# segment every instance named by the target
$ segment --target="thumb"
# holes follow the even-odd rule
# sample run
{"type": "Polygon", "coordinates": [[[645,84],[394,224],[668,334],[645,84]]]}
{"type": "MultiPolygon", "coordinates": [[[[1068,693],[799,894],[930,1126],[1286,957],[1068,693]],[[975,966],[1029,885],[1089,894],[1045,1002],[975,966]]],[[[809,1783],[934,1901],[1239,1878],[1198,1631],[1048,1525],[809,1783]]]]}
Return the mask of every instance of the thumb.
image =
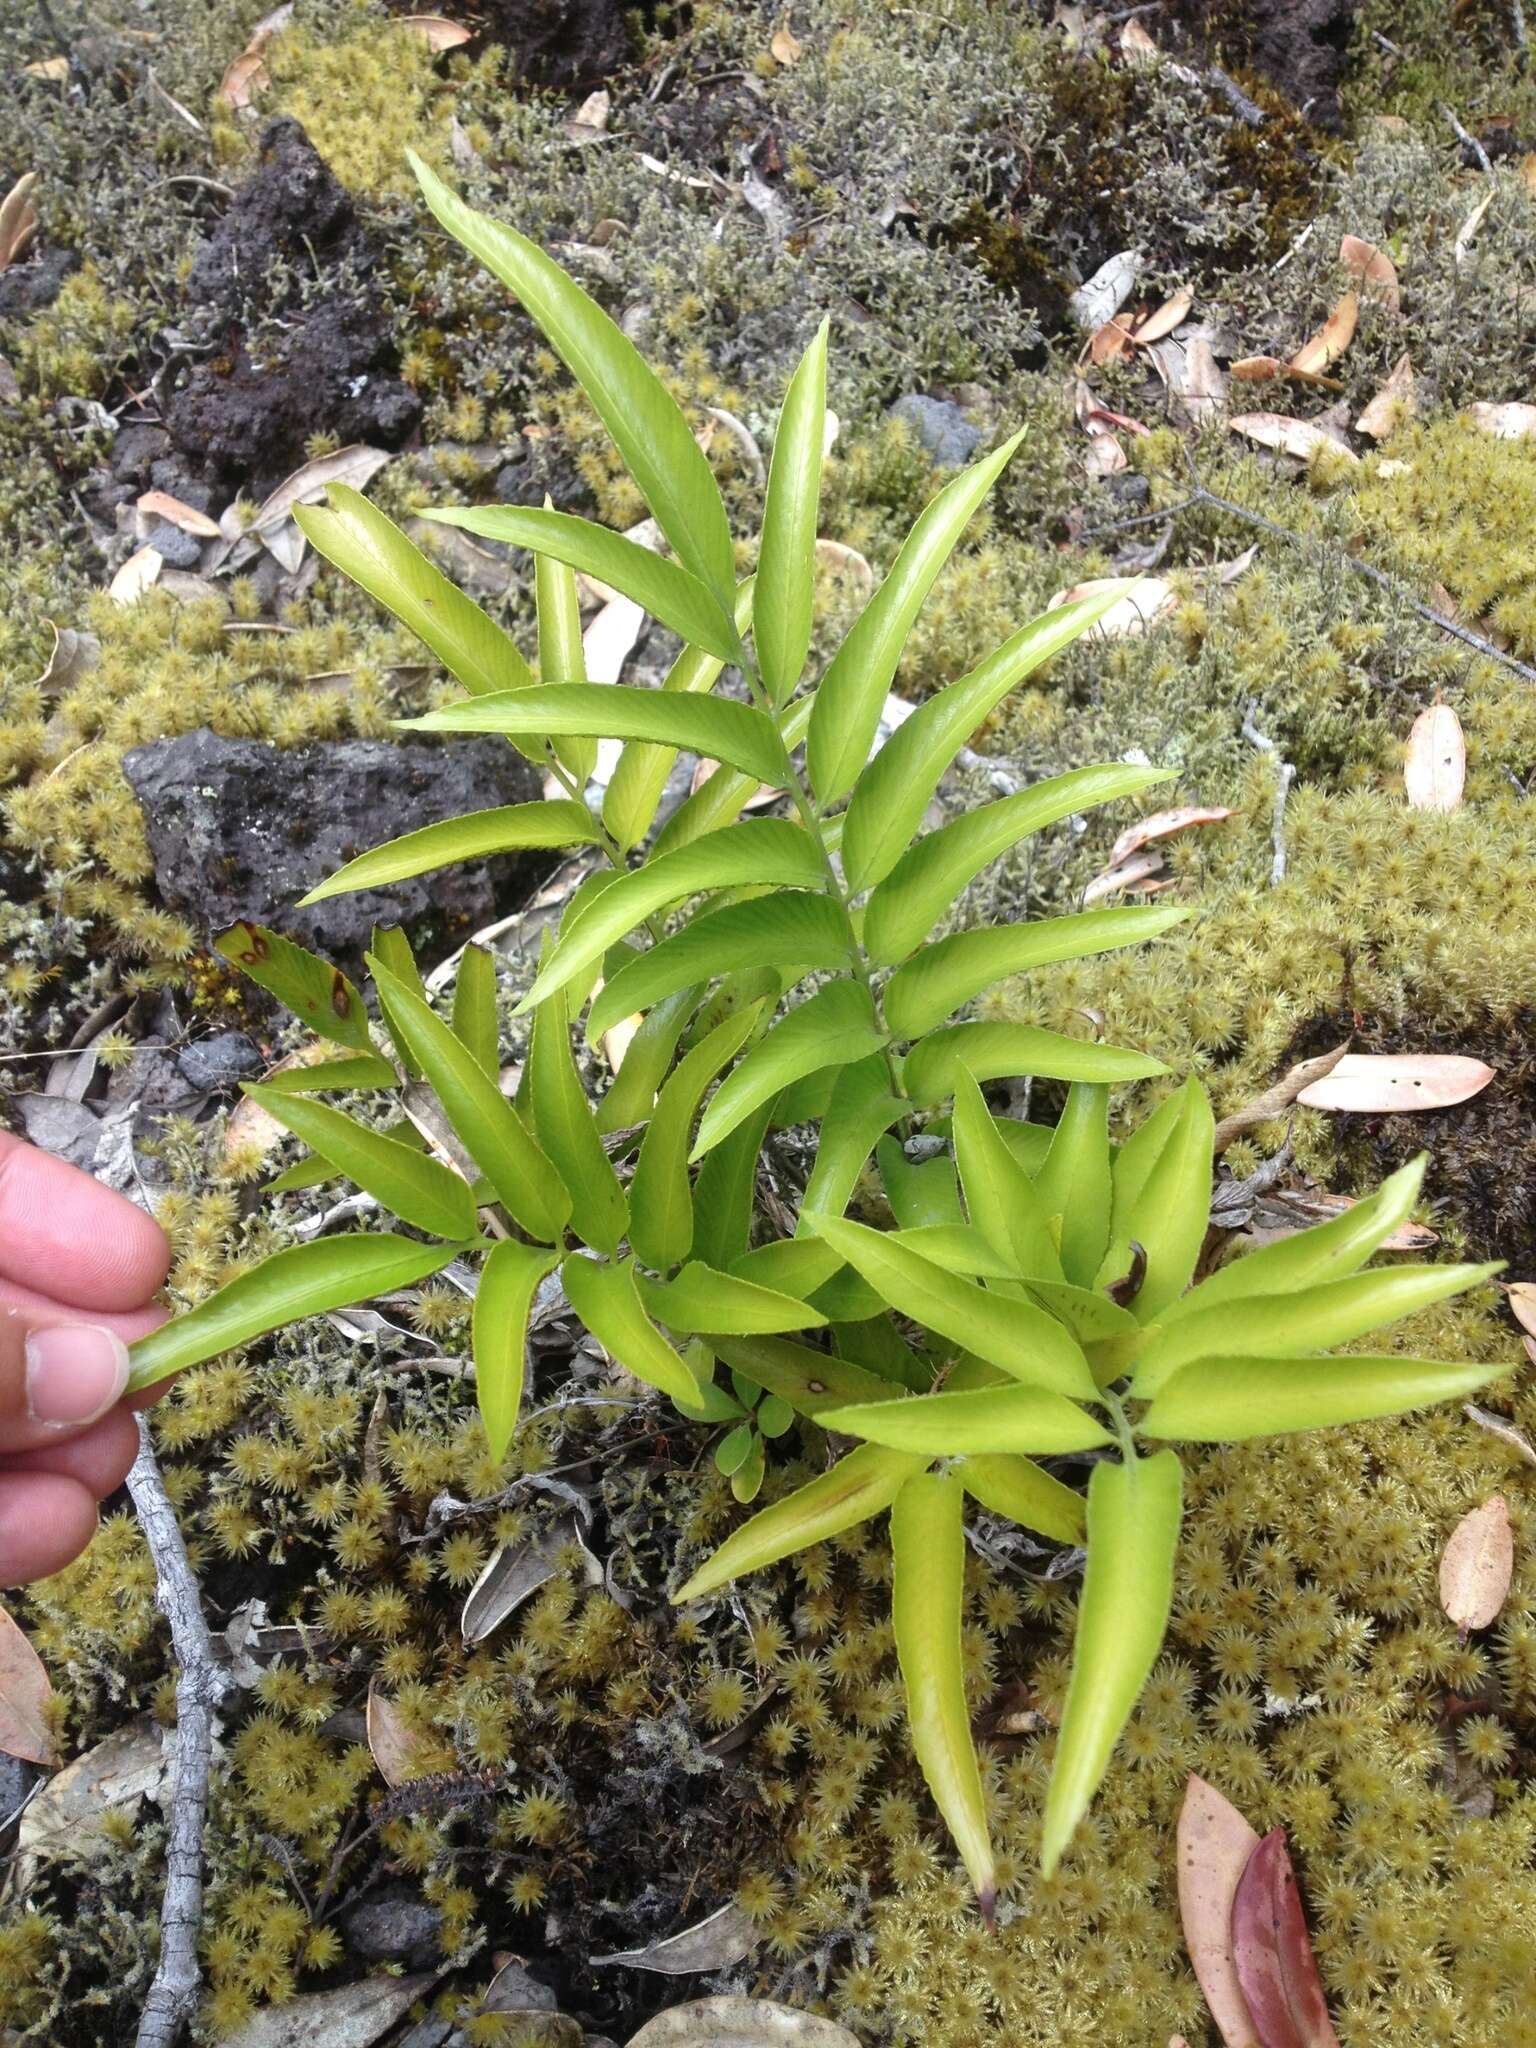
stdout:
{"type": "Polygon", "coordinates": [[[0,1304],[0,1456],[42,1447],[91,1425],[119,1401],[127,1388],[129,1361],[126,1345],[114,1331],[96,1323],[57,1319],[57,1315],[0,1304]]]}

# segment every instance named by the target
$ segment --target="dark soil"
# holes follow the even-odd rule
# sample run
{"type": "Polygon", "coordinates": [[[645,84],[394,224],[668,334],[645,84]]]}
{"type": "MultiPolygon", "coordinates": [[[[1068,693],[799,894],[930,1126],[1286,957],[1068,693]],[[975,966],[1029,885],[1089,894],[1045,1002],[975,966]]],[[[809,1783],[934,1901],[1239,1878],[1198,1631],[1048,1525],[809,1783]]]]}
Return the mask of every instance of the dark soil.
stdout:
{"type": "Polygon", "coordinates": [[[481,10],[486,40],[505,46],[512,53],[516,76],[528,84],[560,92],[595,88],[619,69],[631,54],[630,37],[621,0],[487,0],[481,10]]]}
{"type": "Polygon", "coordinates": [[[1161,18],[1185,25],[1216,61],[1243,67],[1265,80],[1318,127],[1338,128],[1341,116],[1339,94],[1361,0],[1199,0],[1167,0],[1161,18]]]}

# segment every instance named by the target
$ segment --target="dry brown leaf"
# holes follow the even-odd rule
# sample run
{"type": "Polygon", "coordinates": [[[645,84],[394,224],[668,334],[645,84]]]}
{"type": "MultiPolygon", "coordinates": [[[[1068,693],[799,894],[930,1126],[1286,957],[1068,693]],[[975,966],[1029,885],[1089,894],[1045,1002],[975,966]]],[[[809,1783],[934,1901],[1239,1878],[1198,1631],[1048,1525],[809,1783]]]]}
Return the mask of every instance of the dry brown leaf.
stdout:
{"type": "MultiPolygon", "coordinates": [[[[1302,1191],[1286,1191],[1286,1206],[1297,1212],[1301,1219],[1295,1227],[1309,1227],[1313,1222],[1328,1221],[1356,1206],[1358,1199],[1322,1190],[1311,1189],[1302,1191]]],[[[1378,1248],[1385,1251],[1420,1251],[1432,1248],[1440,1241],[1438,1234],[1427,1226],[1409,1221],[1398,1226],[1378,1248]]]]}
{"type": "Polygon", "coordinates": [[[347,2048],[372,2048],[401,2023],[410,2009],[430,1993],[441,1973],[431,1971],[403,1976],[369,1975],[336,1989],[302,1994],[261,2010],[235,2032],[224,2034],[222,2048],[347,2048]]]}
{"type": "Polygon", "coordinates": [[[1134,856],[1122,864],[1106,867],[1085,888],[1082,898],[1082,907],[1087,908],[1114,895],[1132,893],[1154,893],[1163,885],[1164,865],[1161,854],[1153,849],[1134,856]]]}
{"type": "Polygon", "coordinates": [[[443,1746],[422,1734],[410,1725],[396,1703],[378,1690],[376,1681],[370,1685],[366,1703],[365,1720],[368,1747],[381,1776],[392,1790],[414,1778],[441,1767],[444,1760],[443,1746]]]}
{"type": "MultiPolygon", "coordinates": [[[[1520,1430],[1503,1417],[1472,1403],[1463,1404],[1463,1414],[1481,1428],[1506,1444],[1526,1463],[1536,1467],[1536,1451],[1520,1430]]],[[[1530,1361],[1536,1364],[1536,1345],[1529,1336],[1522,1340],[1530,1361]]]]}
{"type": "Polygon", "coordinates": [[[1118,441],[1111,434],[1099,433],[1091,437],[1084,461],[1085,470],[1089,477],[1098,480],[1124,472],[1128,466],[1128,457],[1118,441]]]}
{"type": "Polygon", "coordinates": [[[770,51],[775,61],[786,69],[799,64],[803,54],[803,46],[786,25],[777,29],[770,40],[770,51]]]}
{"type": "Polygon", "coordinates": [[[1295,1102],[1306,1088],[1330,1075],[1347,1053],[1348,1045],[1347,1041],[1329,1051],[1294,1065],[1272,1087],[1217,1122],[1212,1147],[1218,1154],[1245,1132],[1279,1116],[1295,1102]]]}
{"type": "Polygon", "coordinates": [[[1514,1547],[1507,1502],[1499,1493],[1462,1518],[1448,1540],[1439,1565],[1439,1592],[1441,1605],[1448,1618],[1462,1631],[1487,1628],[1497,1617],[1509,1592],[1514,1563],[1514,1547]]]}
{"type": "MultiPolygon", "coordinates": [[[[287,1128],[251,1096],[242,1096],[231,1112],[226,1123],[222,1148],[225,1161],[240,1159],[264,1160],[287,1135],[287,1128]]],[[[319,1039],[278,1061],[259,1077],[264,1082],[293,1069],[315,1065],[335,1056],[335,1048],[319,1039]]]]}
{"type": "Polygon", "coordinates": [[[1467,216],[1457,234],[1453,249],[1453,261],[1459,266],[1464,263],[1495,195],[1494,189],[1491,185],[1484,195],[1467,216]]]}
{"type": "Polygon", "coordinates": [[[137,602],[156,582],[164,565],[164,558],[152,547],[147,545],[140,548],[123,563],[108,586],[108,594],[114,602],[126,606],[137,602]]]}
{"type": "Polygon", "coordinates": [[[1527,1335],[1536,1336],[1536,1284],[1525,1282],[1506,1283],[1504,1290],[1511,1312],[1527,1335]]]}
{"type": "Polygon", "coordinates": [[[86,1752],[74,1758],[45,1783],[21,1815],[16,1842],[18,1887],[25,1893],[35,1879],[37,1862],[65,1858],[78,1865],[109,1854],[113,1837],[105,1823],[111,1815],[134,1814],[145,1797],[158,1803],[164,1793],[169,1772],[162,1732],[151,1716],[145,1713],[128,1721],[86,1752]]]}
{"type": "Polygon", "coordinates": [[[48,1709],[55,1696],[48,1675],[31,1643],[7,1610],[0,1605],[0,1752],[49,1768],[57,1762],[57,1754],[48,1722],[48,1709]]]}
{"type": "Polygon", "coordinates": [[[663,2012],[630,2037],[628,2048],[859,2048],[855,2035],[834,2022],[773,2001],[733,1995],[720,1995],[689,2002],[663,2012]]]}
{"type": "Polygon", "coordinates": [[[361,490],[391,458],[391,452],[364,444],[353,444],[303,464],[271,492],[252,516],[246,530],[258,534],[279,529],[296,505],[319,501],[328,485],[339,482],[361,490]]]}
{"type": "Polygon", "coordinates": [[[1410,733],[1404,767],[1404,787],[1409,808],[1445,812],[1457,809],[1461,805],[1465,783],[1467,758],[1465,740],[1459,719],[1451,706],[1434,703],[1417,717],[1410,733]]]}
{"type": "Polygon", "coordinates": [[[28,172],[19,177],[0,203],[0,273],[20,257],[36,232],[38,218],[30,197],[37,183],[36,173],[28,172]]]}
{"type": "Polygon", "coordinates": [[[1340,2048],[1328,2009],[1282,1828],[1277,1827],[1264,1837],[1248,1860],[1233,1897],[1231,1921],[1232,1952],[1237,1980],[1256,2038],[1263,2048],[1340,2048]]]}
{"type": "Polygon", "coordinates": [[[679,1975],[730,1968],[750,1954],[763,1937],[734,1901],[729,1901],[700,1922],[642,1948],[589,1957],[595,1967],[622,1965],[666,1975],[679,1975]]]}
{"type": "Polygon", "coordinates": [[[1288,365],[1291,370],[1306,375],[1321,374],[1345,352],[1353,338],[1358,323],[1359,303],[1357,295],[1351,290],[1341,296],[1321,329],[1295,352],[1288,365]]]}
{"type": "Polygon", "coordinates": [[[1141,22],[1133,17],[1125,21],[1120,31],[1119,47],[1128,64],[1135,67],[1141,67],[1154,61],[1159,53],[1155,42],[1141,22]]]}
{"type": "Polygon", "coordinates": [[[1241,1814],[1217,1789],[1192,1772],[1177,1823],[1178,1893],[1185,1943],[1200,1987],[1226,2048],[1258,2048],[1258,2041],[1238,1981],[1231,1940],[1231,1914],[1238,1883],[1261,1838],[1241,1814]]]}
{"type": "Polygon", "coordinates": [[[1293,419],[1270,412],[1261,412],[1232,416],[1227,422],[1229,429],[1256,443],[1304,462],[1310,461],[1320,450],[1328,450],[1354,463],[1358,458],[1323,429],[1311,423],[1293,419]]]}
{"type": "Polygon", "coordinates": [[[1192,290],[1185,287],[1136,325],[1131,338],[1137,346],[1148,346],[1173,333],[1190,314],[1194,297],[1192,290]]]}
{"type": "Polygon", "coordinates": [[[1111,317],[1094,332],[1086,346],[1087,358],[1097,367],[1118,359],[1130,351],[1133,323],[1130,316],[1122,313],[1111,317]]]}
{"type": "Polygon", "coordinates": [[[1480,430],[1500,439],[1520,439],[1536,437],[1536,405],[1520,402],[1506,402],[1502,403],[1476,402],[1469,409],[1471,418],[1480,430]]]}
{"type": "Polygon", "coordinates": [[[1325,1110],[1362,1113],[1416,1112],[1455,1106],[1477,1095],[1494,1078],[1495,1070],[1483,1062],[1467,1056],[1440,1054],[1347,1054],[1328,1077],[1307,1087],[1297,1099],[1305,1106],[1325,1110]]]}
{"type": "Polygon", "coordinates": [[[136,510],[147,517],[162,519],[183,531],[199,537],[218,539],[221,533],[218,525],[209,515],[163,491],[152,490],[142,494],[136,502],[136,510]]]}
{"type": "Polygon", "coordinates": [[[1163,612],[1172,608],[1176,601],[1170,585],[1161,578],[1147,576],[1136,579],[1122,578],[1090,579],[1058,592],[1049,600],[1048,609],[1084,599],[1094,598],[1119,588],[1124,594],[1092,627],[1088,637],[1112,638],[1144,631],[1163,612]]]}
{"type": "Polygon", "coordinates": [[[255,96],[269,88],[271,80],[258,49],[246,49],[226,67],[215,94],[215,99],[236,112],[250,107],[255,96]]]}
{"type": "Polygon", "coordinates": [[[567,133],[578,140],[605,134],[612,108],[611,96],[605,89],[599,88],[588,94],[566,125],[567,133]]]}
{"type": "Polygon", "coordinates": [[[1410,356],[1405,352],[1394,365],[1384,385],[1360,413],[1355,422],[1356,431],[1378,441],[1386,440],[1396,428],[1413,415],[1415,408],[1415,385],[1410,356]]]}
{"type": "Polygon", "coordinates": [[[1377,298],[1395,312],[1400,310],[1400,289],[1396,269],[1390,258],[1380,248],[1357,237],[1346,234],[1341,238],[1339,256],[1341,264],[1354,273],[1360,281],[1359,288],[1363,294],[1377,298]]]}
{"type": "Polygon", "coordinates": [[[1235,360],[1229,365],[1229,374],[1235,380],[1242,382],[1262,382],[1284,377],[1289,366],[1281,360],[1271,355],[1261,355],[1235,360]]]}
{"type": "Polygon", "coordinates": [[[419,37],[435,55],[460,46],[472,39],[473,31],[459,23],[443,16],[430,14],[416,14],[400,17],[398,25],[419,37]]]}
{"type": "Polygon", "coordinates": [[[1152,814],[1123,831],[1112,847],[1108,863],[1111,868],[1117,866],[1143,847],[1198,826],[1222,822],[1237,814],[1232,808],[1185,806],[1152,814]]]}

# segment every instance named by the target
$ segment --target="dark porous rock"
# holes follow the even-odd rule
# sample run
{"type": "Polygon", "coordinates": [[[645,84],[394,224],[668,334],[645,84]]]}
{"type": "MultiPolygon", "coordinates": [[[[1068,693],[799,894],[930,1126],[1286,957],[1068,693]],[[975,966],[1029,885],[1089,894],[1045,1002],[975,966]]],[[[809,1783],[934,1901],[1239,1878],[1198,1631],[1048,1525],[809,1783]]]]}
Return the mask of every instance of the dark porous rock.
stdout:
{"type": "Polygon", "coordinates": [[[156,518],[147,536],[147,544],[157,551],[169,567],[193,571],[199,566],[202,556],[202,543],[197,536],[191,534],[163,519],[156,518]]]}
{"type": "Polygon", "coordinates": [[[272,121],[263,133],[258,163],[193,261],[186,292],[202,329],[225,344],[221,352],[199,362],[168,408],[167,423],[177,448],[216,479],[246,482],[258,496],[300,465],[306,441],[318,431],[394,449],[412,435],[420,416],[420,399],[396,375],[395,338],[383,294],[369,283],[380,257],[350,197],[293,119],[272,121]],[[318,272],[325,289],[305,295],[303,284],[318,272]]]}
{"type": "Polygon", "coordinates": [[[137,483],[152,476],[154,465],[168,454],[171,445],[169,434],[161,427],[145,424],[131,424],[120,429],[112,442],[111,467],[114,475],[122,482],[137,483]]]}
{"type": "Polygon", "coordinates": [[[65,248],[45,248],[28,260],[11,266],[0,277],[0,319],[21,318],[45,309],[53,303],[68,276],[79,267],[80,258],[76,250],[65,248]]]}
{"type": "Polygon", "coordinates": [[[182,1076],[193,1087],[205,1092],[231,1088],[240,1080],[260,1071],[264,1064],[261,1052],[249,1037],[238,1031],[224,1031],[192,1042],[180,1051],[178,1063],[182,1076]]]}
{"type": "Polygon", "coordinates": [[[398,1961],[410,1969],[428,1969],[441,1959],[440,1943],[441,1915],[437,1908],[411,1894],[376,1896],[359,1902],[341,1916],[349,1950],[361,1959],[372,1961],[398,1961]]]}
{"type": "Polygon", "coordinates": [[[536,799],[541,791],[533,770],[508,744],[494,738],[443,742],[341,740],[286,750],[201,729],[132,750],[124,769],[143,806],[159,891],[210,936],[241,918],[271,925],[347,965],[359,962],[375,922],[417,928],[429,922],[456,936],[490,920],[501,904],[526,891],[554,862],[547,852],[522,853],[445,867],[424,876],[296,909],[298,898],[348,860],[389,838],[463,813],[536,799]]]}
{"type": "Polygon", "coordinates": [[[484,19],[486,40],[504,45],[511,53],[518,78],[526,84],[557,91],[570,91],[599,85],[623,65],[631,53],[623,0],[485,0],[478,11],[484,19]]]}
{"type": "Polygon", "coordinates": [[[969,462],[983,438],[981,430],[968,420],[963,409],[952,401],[914,392],[901,396],[889,409],[890,417],[904,422],[939,467],[958,468],[969,462]]]}

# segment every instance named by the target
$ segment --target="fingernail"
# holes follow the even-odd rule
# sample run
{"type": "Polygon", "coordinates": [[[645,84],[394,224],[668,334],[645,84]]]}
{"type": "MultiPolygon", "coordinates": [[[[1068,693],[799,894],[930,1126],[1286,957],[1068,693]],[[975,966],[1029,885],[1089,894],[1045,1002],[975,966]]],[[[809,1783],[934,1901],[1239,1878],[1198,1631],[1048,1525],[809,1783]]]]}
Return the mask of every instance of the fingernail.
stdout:
{"type": "Polygon", "coordinates": [[[26,1391],[29,1414],[36,1423],[52,1428],[78,1427],[90,1423],[116,1403],[126,1389],[130,1368],[127,1348],[115,1334],[104,1327],[89,1325],[58,1325],[33,1332],[25,1342],[26,1391]]]}

